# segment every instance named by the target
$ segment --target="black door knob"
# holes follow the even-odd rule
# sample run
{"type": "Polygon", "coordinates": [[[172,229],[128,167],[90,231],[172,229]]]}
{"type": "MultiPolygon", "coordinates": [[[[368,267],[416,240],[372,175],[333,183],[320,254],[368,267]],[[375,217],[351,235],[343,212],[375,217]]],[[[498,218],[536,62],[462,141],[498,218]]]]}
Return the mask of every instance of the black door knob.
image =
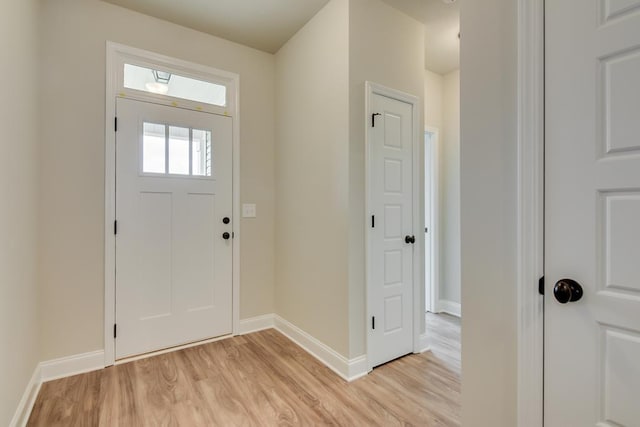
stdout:
{"type": "Polygon", "coordinates": [[[407,235],[406,237],[405,235],[405,243],[410,244],[414,244],[415,242],[415,236],[411,236],[407,235]]]}
{"type": "Polygon", "coordinates": [[[571,279],[560,279],[555,285],[553,289],[554,296],[559,303],[564,304],[571,302],[575,302],[581,299],[583,295],[583,289],[579,283],[571,279]]]}
{"type": "Polygon", "coordinates": [[[223,239],[228,240],[230,237],[230,233],[226,232],[225,231],[222,235],[223,239]]]}
{"type": "Polygon", "coordinates": [[[222,221],[224,224],[228,224],[230,223],[230,219],[228,217],[224,217],[222,221]]]}

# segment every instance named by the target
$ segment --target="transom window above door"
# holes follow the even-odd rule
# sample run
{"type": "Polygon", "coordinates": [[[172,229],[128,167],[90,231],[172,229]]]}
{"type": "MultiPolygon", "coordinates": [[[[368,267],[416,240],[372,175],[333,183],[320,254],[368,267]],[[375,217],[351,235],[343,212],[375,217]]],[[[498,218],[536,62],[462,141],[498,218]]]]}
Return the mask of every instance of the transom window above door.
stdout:
{"type": "Polygon", "coordinates": [[[200,177],[212,177],[212,144],[211,131],[165,124],[144,122],[141,152],[141,174],[149,174],[178,175],[200,177]]]}
{"type": "Polygon", "coordinates": [[[180,75],[164,70],[156,69],[125,63],[124,66],[124,78],[123,82],[124,88],[137,90],[158,95],[164,95],[185,100],[222,107],[227,106],[227,89],[225,85],[196,79],[180,75]]]}

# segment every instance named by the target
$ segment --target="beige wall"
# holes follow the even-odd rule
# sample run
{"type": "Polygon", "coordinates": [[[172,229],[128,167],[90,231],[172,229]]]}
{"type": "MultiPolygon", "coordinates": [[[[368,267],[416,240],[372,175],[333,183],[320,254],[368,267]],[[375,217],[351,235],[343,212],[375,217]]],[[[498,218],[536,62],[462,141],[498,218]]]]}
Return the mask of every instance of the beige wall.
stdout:
{"type": "MultiPolygon", "coordinates": [[[[365,296],[364,224],[365,216],[365,153],[365,81],[371,81],[416,96],[419,100],[418,129],[424,129],[422,108],[424,104],[424,25],[378,0],[351,0],[349,10],[349,115],[350,119],[349,170],[349,307],[350,358],[366,353],[365,296]]],[[[416,234],[424,228],[422,211],[416,229],[416,234]]],[[[424,295],[417,295],[424,307],[424,295]]],[[[424,207],[424,197],[420,198],[419,206],[424,207]]],[[[423,148],[418,155],[423,158],[423,148]]]]}
{"type": "Polygon", "coordinates": [[[40,359],[38,323],[37,256],[37,212],[38,198],[37,181],[39,160],[38,149],[38,96],[37,71],[39,0],[15,0],[3,3],[3,9],[0,15],[0,66],[2,70],[3,91],[4,101],[0,107],[0,128],[4,129],[0,144],[0,222],[2,229],[0,243],[0,425],[8,426],[36,366],[40,359]]]}
{"type": "MultiPolygon", "coordinates": [[[[2,140],[0,160],[0,223],[5,225],[0,245],[0,343],[0,425],[8,423],[38,360],[90,351],[103,347],[104,95],[106,39],[240,73],[241,77],[242,149],[242,201],[258,203],[259,218],[243,222],[242,318],[273,312],[274,182],[274,96],[275,62],[273,56],[93,0],[43,0],[46,19],[38,31],[38,0],[23,0],[6,5],[0,20],[0,55],[8,97],[0,112],[0,123],[15,136],[2,140]],[[42,88],[42,117],[39,136],[38,80],[42,88]],[[39,258],[41,289],[38,293],[35,261],[39,258]],[[37,60],[39,33],[43,60],[37,60]],[[42,336],[37,340],[39,316],[42,336]]],[[[280,213],[293,222],[275,224],[279,233],[291,226],[277,245],[291,244],[297,253],[288,254],[311,268],[304,275],[285,259],[278,259],[279,279],[286,278],[286,286],[294,286],[293,279],[308,280],[322,290],[282,297],[287,288],[276,287],[277,310],[302,326],[346,356],[360,355],[364,350],[363,185],[363,140],[364,80],[372,80],[422,97],[424,80],[414,77],[415,64],[422,68],[421,26],[375,0],[335,0],[319,15],[335,26],[323,42],[317,34],[307,35],[320,52],[310,52],[300,46],[278,55],[297,63],[297,69],[318,76],[328,66],[318,58],[328,58],[328,48],[339,49],[330,65],[341,77],[346,66],[349,81],[320,79],[324,91],[309,89],[288,72],[278,68],[278,87],[286,86],[277,110],[312,126],[306,131],[278,123],[279,150],[291,148],[296,154],[279,162],[278,188],[283,188],[280,213]],[[287,110],[281,101],[311,94],[309,111],[318,112],[318,106],[335,105],[340,111],[323,116],[335,121],[332,127],[287,110]],[[287,179],[301,179],[317,192],[314,199],[287,179]],[[312,146],[306,142],[311,133],[328,136],[312,146]],[[307,319],[302,308],[323,307],[307,319]],[[339,285],[312,278],[314,272],[324,279],[337,278],[339,285]],[[318,70],[309,70],[302,63],[309,58],[318,70]],[[345,58],[343,46],[348,38],[351,53],[345,58]],[[322,247],[312,247],[309,230],[322,247]],[[306,215],[321,220],[322,227],[310,222],[306,215]],[[327,314],[321,326],[312,320],[327,314]]],[[[507,0],[464,3],[461,21],[464,36],[461,53],[461,197],[463,337],[463,425],[512,427],[516,422],[515,260],[516,162],[516,92],[515,5],[507,0]]]]}
{"type": "Polygon", "coordinates": [[[441,245],[440,270],[440,286],[439,299],[459,303],[461,299],[460,260],[460,105],[460,73],[458,69],[444,76],[443,81],[443,106],[442,127],[444,137],[440,146],[440,173],[440,195],[441,199],[440,220],[440,241],[441,245]]]}
{"type": "Polygon", "coordinates": [[[364,233],[364,115],[365,81],[369,80],[415,95],[421,111],[424,94],[424,26],[378,0],[333,0],[276,54],[277,132],[277,185],[276,304],[277,313],[350,359],[366,353],[364,233]]]}
{"type": "Polygon", "coordinates": [[[103,348],[104,266],[103,258],[104,180],[105,42],[109,40],[240,74],[241,144],[241,201],[257,203],[259,218],[243,220],[241,227],[241,319],[273,312],[274,182],[274,57],[268,54],[95,0],[45,0],[44,7],[41,74],[43,119],[40,227],[41,231],[40,262],[42,304],[41,308],[43,360],[65,356],[103,348]]]}
{"type": "Polygon", "coordinates": [[[422,97],[423,26],[377,0],[334,0],[277,53],[277,57],[94,0],[49,0],[44,3],[46,18],[43,27],[43,128],[48,136],[43,139],[42,202],[40,211],[41,245],[43,359],[47,359],[103,348],[103,336],[104,106],[105,40],[110,40],[239,73],[241,77],[242,201],[258,203],[259,219],[242,221],[241,318],[245,318],[275,311],[345,356],[364,354],[365,332],[363,209],[364,165],[362,117],[364,113],[364,80],[371,80],[422,97]],[[274,150],[275,100],[277,87],[278,145],[274,150]],[[278,187],[278,223],[275,218],[274,188],[278,187]],[[380,51],[388,52],[386,60],[380,62],[380,51]],[[274,289],[274,264],[277,271],[277,285],[274,289]],[[278,160],[276,177],[274,151],[278,160]]]}
{"type": "Polygon", "coordinates": [[[464,2],[461,8],[461,154],[461,228],[462,304],[464,312],[462,320],[462,425],[482,427],[510,427],[516,425],[517,390],[516,385],[516,281],[516,226],[517,104],[516,77],[517,73],[516,26],[517,21],[516,2],[508,0],[487,0],[480,2],[464,2]]]}
{"type": "Polygon", "coordinates": [[[277,122],[276,129],[276,192],[277,196],[276,235],[276,313],[283,317],[343,355],[348,355],[348,311],[347,300],[348,282],[347,235],[348,205],[348,66],[348,0],[333,0],[276,53],[276,65],[277,122]]]}
{"type": "MultiPolygon", "coordinates": [[[[443,76],[429,70],[425,70],[425,98],[424,115],[425,125],[437,128],[440,134],[445,132],[442,126],[443,120],[443,115],[444,103],[443,99],[444,81],[443,76]]],[[[440,137],[442,140],[442,135],[440,137]]]]}

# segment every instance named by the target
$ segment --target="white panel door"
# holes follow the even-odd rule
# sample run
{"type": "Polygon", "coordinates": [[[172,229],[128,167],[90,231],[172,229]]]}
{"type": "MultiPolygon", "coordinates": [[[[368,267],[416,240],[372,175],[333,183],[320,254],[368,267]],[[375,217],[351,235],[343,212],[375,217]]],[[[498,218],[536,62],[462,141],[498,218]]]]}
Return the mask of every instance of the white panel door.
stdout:
{"type": "Polygon", "coordinates": [[[546,286],[545,309],[545,427],[623,426],[640,427],[640,0],[560,0],[546,2],[546,171],[545,266],[546,286]],[[561,304],[569,298],[577,299],[576,284],[563,279],[570,279],[582,286],[582,299],[561,304]]]}
{"type": "Polygon", "coordinates": [[[372,317],[370,326],[370,366],[376,366],[411,352],[413,348],[413,251],[415,238],[413,228],[412,158],[413,140],[412,106],[407,103],[376,94],[372,98],[372,111],[379,115],[373,116],[375,125],[371,130],[370,163],[370,201],[372,220],[370,238],[370,260],[371,266],[369,310],[372,317]]]}
{"type": "Polygon", "coordinates": [[[116,134],[116,321],[117,325],[116,358],[121,358],[223,335],[232,332],[232,174],[232,118],[124,99],[117,99],[118,128],[116,134]]]}

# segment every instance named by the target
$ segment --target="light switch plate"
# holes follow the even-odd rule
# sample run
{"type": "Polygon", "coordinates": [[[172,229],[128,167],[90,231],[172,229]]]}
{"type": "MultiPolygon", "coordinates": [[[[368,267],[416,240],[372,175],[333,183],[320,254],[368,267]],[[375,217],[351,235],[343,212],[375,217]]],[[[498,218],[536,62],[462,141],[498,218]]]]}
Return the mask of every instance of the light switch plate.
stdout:
{"type": "Polygon", "coordinates": [[[242,207],[242,217],[245,218],[255,218],[256,216],[256,204],[243,204],[242,207]]]}

